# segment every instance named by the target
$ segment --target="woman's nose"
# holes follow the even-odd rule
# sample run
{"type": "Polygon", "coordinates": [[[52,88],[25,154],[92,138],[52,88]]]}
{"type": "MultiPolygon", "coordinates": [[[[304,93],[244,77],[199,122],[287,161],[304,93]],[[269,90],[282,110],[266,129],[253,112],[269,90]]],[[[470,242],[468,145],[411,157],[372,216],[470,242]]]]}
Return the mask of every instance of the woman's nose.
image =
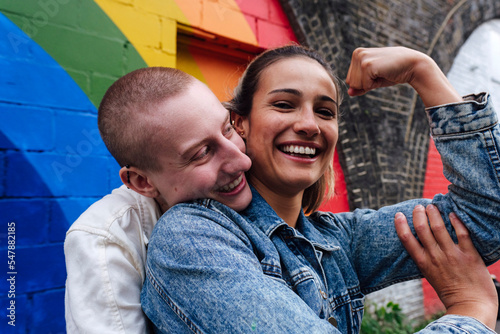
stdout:
{"type": "Polygon", "coordinates": [[[309,137],[314,136],[320,133],[319,125],[318,125],[316,117],[312,108],[304,108],[303,112],[299,113],[296,121],[294,125],[294,130],[298,133],[309,137]]]}

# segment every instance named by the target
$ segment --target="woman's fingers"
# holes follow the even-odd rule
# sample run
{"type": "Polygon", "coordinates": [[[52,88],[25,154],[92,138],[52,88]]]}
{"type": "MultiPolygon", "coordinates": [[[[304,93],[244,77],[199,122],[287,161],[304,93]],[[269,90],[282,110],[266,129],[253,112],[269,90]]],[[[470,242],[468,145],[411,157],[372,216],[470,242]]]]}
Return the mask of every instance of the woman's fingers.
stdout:
{"type": "Polygon", "coordinates": [[[346,82],[349,86],[348,94],[352,96],[361,95],[371,90],[383,87],[392,86],[396,84],[409,82],[412,77],[412,67],[415,58],[418,53],[417,51],[399,47],[388,47],[384,48],[358,48],[352,53],[351,62],[346,79],[346,82]]]}
{"type": "Polygon", "coordinates": [[[405,248],[412,258],[417,264],[422,263],[425,259],[425,251],[413,234],[408,224],[406,217],[401,212],[397,212],[395,216],[395,226],[397,234],[400,240],[405,248]]]}
{"type": "Polygon", "coordinates": [[[458,217],[455,213],[450,213],[449,218],[457,236],[458,244],[459,248],[465,252],[474,253],[479,255],[474,245],[473,244],[468,230],[461,220],[458,217]]]}
{"type": "Polygon", "coordinates": [[[429,225],[425,208],[421,205],[417,205],[413,211],[413,222],[416,233],[422,245],[428,252],[433,250],[437,246],[437,242],[429,225]]]}
{"type": "Polygon", "coordinates": [[[450,235],[445,225],[441,215],[438,208],[431,204],[426,207],[426,211],[429,219],[429,224],[436,242],[439,246],[445,253],[450,250],[450,247],[455,247],[455,244],[450,235]]]}
{"type": "MultiPolygon", "coordinates": [[[[405,217],[402,213],[397,213],[395,217],[395,225],[397,234],[405,248],[417,264],[424,267],[428,265],[429,261],[441,261],[440,258],[452,258],[456,251],[457,246],[449,234],[439,211],[434,205],[429,205],[425,208],[421,205],[417,205],[413,211],[413,223],[418,239],[413,235],[405,217]]],[[[473,253],[476,252],[465,225],[461,222],[455,214],[451,214],[450,219],[458,237],[460,247],[465,252],[473,253]]]]}

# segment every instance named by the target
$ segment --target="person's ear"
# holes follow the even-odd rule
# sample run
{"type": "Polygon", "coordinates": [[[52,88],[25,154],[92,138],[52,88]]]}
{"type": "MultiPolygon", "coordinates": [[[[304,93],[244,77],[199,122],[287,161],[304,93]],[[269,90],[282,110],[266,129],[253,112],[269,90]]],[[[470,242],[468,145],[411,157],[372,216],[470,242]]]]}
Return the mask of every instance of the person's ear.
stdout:
{"type": "Polygon", "coordinates": [[[129,167],[125,166],[120,169],[119,174],[122,181],[124,185],[142,195],[152,198],[156,198],[159,194],[158,190],[146,173],[139,169],[135,167],[129,167]]]}
{"type": "Polygon", "coordinates": [[[244,139],[245,139],[248,132],[249,127],[248,126],[248,117],[246,116],[239,115],[234,112],[231,112],[231,117],[233,125],[233,126],[238,134],[244,139]]]}

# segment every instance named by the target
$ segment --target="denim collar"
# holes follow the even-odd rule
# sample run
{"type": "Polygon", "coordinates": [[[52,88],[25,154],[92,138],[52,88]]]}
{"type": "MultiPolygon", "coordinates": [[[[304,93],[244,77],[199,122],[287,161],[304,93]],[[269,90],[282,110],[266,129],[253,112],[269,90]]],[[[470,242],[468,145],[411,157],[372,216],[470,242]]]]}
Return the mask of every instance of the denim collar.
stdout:
{"type": "Polygon", "coordinates": [[[251,184],[250,187],[252,194],[252,200],[249,206],[243,211],[241,213],[245,218],[248,221],[252,224],[257,227],[269,237],[279,228],[287,228],[288,226],[284,220],[280,218],[272,208],[251,184]]]}
{"type": "MultiPolygon", "coordinates": [[[[250,186],[253,198],[249,206],[241,213],[247,221],[254,225],[269,237],[278,231],[291,236],[308,239],[312,244],[321,249],[328,250],[334,250],[339,248],[337,243],[326,239],[323,233],[319,230],[315,220],[311,217],[309,218],[301,211],[297,221],[296,228],[290,227],[284,220],[280,218],[272,208],[251,184],[250,186]]],[[[315,216],[321,219],[321,215],[315,216]]],[[[319,225],[325,225],[320,223],[319,225]]]]}

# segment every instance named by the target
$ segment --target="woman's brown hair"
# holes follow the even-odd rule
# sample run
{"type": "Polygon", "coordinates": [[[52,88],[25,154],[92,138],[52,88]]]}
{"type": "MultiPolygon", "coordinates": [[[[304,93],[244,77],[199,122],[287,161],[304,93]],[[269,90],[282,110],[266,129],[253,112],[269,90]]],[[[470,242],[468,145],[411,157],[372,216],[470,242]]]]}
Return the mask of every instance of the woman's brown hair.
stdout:
{"type": "MultiPolygon", "coordinates": [[[[317,52],[304,46],[293,44],[265,51],[252,60],[246,69],[233,93],[233,98],[229,101],[225,103],[226,108],[239,115],[248,116],[251,111],[253,98],[258,88],[260,78],[263,71],[273,64],[281,60],[296,57],[304,57],[312,59],[319,63],[329,75],[337,90],[337,101],[340,105],[342,98],[342,87],[340,79],[334,74],[330,66],[322,56],[317,52]]],[[[323,201],[332,197],[334,193],[334,182],[333,161],[332,159],[326,171],[319,180],[305,190],[302,201],[302,206],[305,213],[309,214],[317,210],[323,201]]]]}

